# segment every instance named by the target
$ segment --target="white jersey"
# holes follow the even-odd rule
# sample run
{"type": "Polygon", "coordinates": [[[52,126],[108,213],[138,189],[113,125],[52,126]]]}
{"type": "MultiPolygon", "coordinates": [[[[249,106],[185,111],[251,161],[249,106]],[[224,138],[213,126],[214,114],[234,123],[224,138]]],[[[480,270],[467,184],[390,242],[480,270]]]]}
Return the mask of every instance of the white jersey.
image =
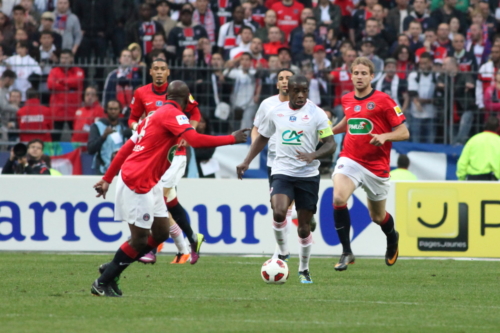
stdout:
{"type": "Polygon", "coordinates": [[[316,147],[320,139],[332,135],[328,119],[324,111],[309,100],[301,109],[295,110],[291,109],[288,103],[282,103],[273,108],[261,122],[258,132],[265,137],[271,137],[274,133],[276,137],[276,156],[272,168],[272,175],[279,174],[295,177],[312,177],[319,174],[318,168],[320,164],[319,160],[315,160],[309,164],[297,158],[297,150],[303,152],[311,153],[316,151],[316,147]]]}
{"type": "MultiPolygon", "coordinates": [[[[259,108],[256,113],[253,125],[258,128],[261,126],[262,121],[273,108],[283,103],[287,104],[289,102],[280,102],[279,95],[275,95],[266,99],[260,104],[259,108]]],[[[272,167],[276,154],[276,135],[272,135],[269,139],[268,145],[267,166],[272,167]]]]}

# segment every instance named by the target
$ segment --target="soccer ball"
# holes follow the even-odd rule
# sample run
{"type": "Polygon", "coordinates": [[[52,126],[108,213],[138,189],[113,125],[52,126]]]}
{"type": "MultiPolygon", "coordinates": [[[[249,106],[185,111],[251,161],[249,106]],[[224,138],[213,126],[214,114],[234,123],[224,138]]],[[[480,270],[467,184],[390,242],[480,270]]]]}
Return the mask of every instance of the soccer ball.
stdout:
{"type": "Polygon", "coordinates": [[[289,270],[286,262],[282,260],[278,259],[269,259],[262,265],[261,272],[261,276],[264,281],[269,284],[283,284],[287,281],[289,274],[289,270]]]}

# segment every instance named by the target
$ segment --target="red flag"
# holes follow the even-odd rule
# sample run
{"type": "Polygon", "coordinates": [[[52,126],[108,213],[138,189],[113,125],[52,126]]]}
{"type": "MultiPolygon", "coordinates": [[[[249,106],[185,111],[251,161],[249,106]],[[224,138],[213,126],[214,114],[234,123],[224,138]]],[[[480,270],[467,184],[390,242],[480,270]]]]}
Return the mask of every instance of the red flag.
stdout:
{"type": "Polygon", "coordinates": [[[64,175],[82,175],[81,154],[81,150],[80,148],[68,153],[63,155],[55,156],[51,156],[51,160],[52,168],[58,170],[64,175]]]}

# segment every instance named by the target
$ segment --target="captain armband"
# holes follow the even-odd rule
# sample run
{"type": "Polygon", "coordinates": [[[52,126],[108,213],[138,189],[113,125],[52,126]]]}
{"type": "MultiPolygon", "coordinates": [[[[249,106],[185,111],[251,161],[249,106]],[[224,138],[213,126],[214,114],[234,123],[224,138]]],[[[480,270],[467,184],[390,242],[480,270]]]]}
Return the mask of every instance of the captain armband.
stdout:
{"type": "Polygon", "coordinates": [[[318,132],[320,139],[333,135],[332,129],[329,127],[324,129],[318,130],[318,132]]]}

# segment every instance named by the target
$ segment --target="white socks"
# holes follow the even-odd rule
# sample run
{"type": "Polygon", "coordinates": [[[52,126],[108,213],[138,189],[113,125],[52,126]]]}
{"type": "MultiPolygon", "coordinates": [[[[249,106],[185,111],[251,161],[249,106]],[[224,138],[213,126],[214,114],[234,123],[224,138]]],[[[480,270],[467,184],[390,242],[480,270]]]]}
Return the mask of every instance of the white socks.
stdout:
{"type": "MultiPolygon", "coordinates": [[[[285,222],[286,222],[285,227],[285,233],[283,239],[287,239],[289,232],[293,225],[292,218],[292,209],[288,209],[285,222]]],[[[273,259],[277,259],[279,254],[283,255],[287,255],[289,252],[287,247],[286,249],[287,253],[280,253],[280,247],[277,242],[275,249],[275,251],[272,257],[273,259]]],[[[275,232],[276,239],[278,239],[276,232],[277,231],[275,226],[277,222],[274,222],[273,227],[274,225],[273,230],[274,228],[275,232]]],[[[286,245],[286,240],[285,242],[285,247],[286,245]]]]}
{"type": "Polygon", "coordinates": [[[312,237],[312,233],[310,233],[308,237],[304,238],[299,238],[299,260],[300,258],[299,272],[310,269],[309,268],[309,263],[312,245],[313,240],[312,237]]]}
{"type": "Polygon", "coordinates": [[[175,224],[169,227],[170,236],[174,241],[175,244],[178,249],[178,252],[184,254],[188,254],[189,252],[186,245],[182,231],[178,225],[176,224],[175,224]]]}
{"type": "Polygon", "coordinates": [[[287,222],[286,220],[282,222],[278,222],[274,221],[273,226],[276,241],[279,248],[279,254],[283,255],[287,255],[289,252],[287,245],[287,222]]]}

